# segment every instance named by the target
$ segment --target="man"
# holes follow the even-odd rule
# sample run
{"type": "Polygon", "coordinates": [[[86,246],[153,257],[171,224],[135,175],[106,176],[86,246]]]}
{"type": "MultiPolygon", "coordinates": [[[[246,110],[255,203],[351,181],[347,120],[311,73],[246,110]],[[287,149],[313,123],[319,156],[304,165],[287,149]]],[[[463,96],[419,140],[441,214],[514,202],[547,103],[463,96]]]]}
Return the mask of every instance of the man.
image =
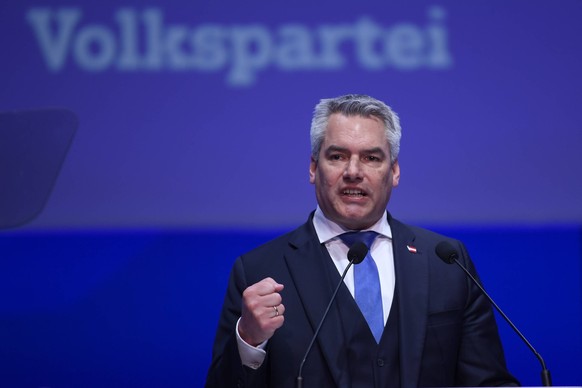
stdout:
{"type": "Polygon", "coordinates": [[[206,382],[206,387],[295,387],[300,363],[337,284],[348,263],[347,253],[354,240],[369,235],[370,255],[349,270],[302,370],[303,385],[307,387],[364,387],[471,386],[518,385],[516,381],[507,371],[494,317],[488,301],[459,269],[446,264],[435,255],[435,246],[442,241],[449,241],[459,252],[460,260],[475,274],[474,267],[462,243],[420,228],[404,225],[386,212],[392,189],[398,185],[400,176],[398,157],[401,133],[398,116],[382,102],[365,95],[347,95],[332,99],[323,99],[316,107],[311,128],[311,159],[309,171],[310,182],[314,184],[318,206],[304,225],[238,258],[233,267],[214,345],[213,358],[206,382]],[[359,280],[359,267],[374,268],[366,281],[359,280]],[[376,301],[360,302],[362,296],[378,295],[376,301]],[[362,287],[374,288],[362,293],[362,287]]]}

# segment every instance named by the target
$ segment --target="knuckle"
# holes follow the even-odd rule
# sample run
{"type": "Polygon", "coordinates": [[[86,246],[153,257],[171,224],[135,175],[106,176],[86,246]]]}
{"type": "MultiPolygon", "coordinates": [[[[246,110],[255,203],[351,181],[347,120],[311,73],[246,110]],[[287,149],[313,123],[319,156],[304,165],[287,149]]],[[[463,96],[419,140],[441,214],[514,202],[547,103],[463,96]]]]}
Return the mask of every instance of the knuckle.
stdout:
{"type": "Polygon", "coordinates": [[[251,298],[254,294],[253,290],[253,286],[250,286],[244,290],[242,294],[243,298],[243,299],[247,299],[251,298]]]}
{"type": "Polygon", "coordinates": [[[250,300],[246,300],[246,306],[247,306],[249,310],[254,311],[257,309],[258,305],[258,301],[254,299],[248,299],[250,300]]]}

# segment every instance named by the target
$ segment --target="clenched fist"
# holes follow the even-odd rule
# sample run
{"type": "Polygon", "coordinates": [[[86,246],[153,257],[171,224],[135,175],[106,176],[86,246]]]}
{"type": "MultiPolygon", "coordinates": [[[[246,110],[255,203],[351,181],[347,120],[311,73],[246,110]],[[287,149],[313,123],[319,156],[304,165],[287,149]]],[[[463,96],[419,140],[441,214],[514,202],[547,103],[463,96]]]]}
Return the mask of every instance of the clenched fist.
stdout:
{"type": "Polygon", "coordinates": [[[242,299],[242,308],[241,319],[238,326],[240,337],[247,343],[253,346],[256,346],[272,337],[275,331],[283,325],[285,308],[282,303],[282,298],[279,292],[285,287],[269,277],[250,286],[243,292],[242,299]]]}

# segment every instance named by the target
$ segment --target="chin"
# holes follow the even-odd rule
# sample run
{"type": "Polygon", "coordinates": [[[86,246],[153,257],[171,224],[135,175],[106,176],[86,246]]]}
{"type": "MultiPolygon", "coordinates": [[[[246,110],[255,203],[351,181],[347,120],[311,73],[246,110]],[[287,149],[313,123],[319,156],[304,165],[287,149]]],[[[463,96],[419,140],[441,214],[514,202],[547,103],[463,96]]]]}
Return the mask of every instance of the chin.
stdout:
{"type": "Polygon", "coordinates": [[[372,225],[375,222],[371,222],[368,216],[349,214],[351,215],[345,215],[339,219],[339,223],[343,226],[349,229],[356,230],[363,229],[372,225]]]}

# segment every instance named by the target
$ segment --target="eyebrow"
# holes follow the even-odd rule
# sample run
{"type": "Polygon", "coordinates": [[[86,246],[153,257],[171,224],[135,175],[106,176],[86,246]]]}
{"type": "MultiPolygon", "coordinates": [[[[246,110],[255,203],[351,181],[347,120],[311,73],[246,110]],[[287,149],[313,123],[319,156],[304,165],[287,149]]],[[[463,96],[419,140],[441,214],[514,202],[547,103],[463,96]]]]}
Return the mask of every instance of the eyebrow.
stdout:
{"type": "Polygon", "coordinates": [[[325,150],[325,154],[328,154],[336,152],[348,152],[348,149],[346,148],[333,145],[331,145],[325,150]]]}
{"type": "MultiPolygon", "coordinates": [[[[331,145],[325,150],[325,154],[328,155],[331,153],[338,152],[348,152],[350,151],[346,148],[335,145],[331,145]]],[[[382,148],[378,147],[375,147],[361,151],[366,154],[379,154],[385,157],[387,155],[386,154],[382,148]]]]}

